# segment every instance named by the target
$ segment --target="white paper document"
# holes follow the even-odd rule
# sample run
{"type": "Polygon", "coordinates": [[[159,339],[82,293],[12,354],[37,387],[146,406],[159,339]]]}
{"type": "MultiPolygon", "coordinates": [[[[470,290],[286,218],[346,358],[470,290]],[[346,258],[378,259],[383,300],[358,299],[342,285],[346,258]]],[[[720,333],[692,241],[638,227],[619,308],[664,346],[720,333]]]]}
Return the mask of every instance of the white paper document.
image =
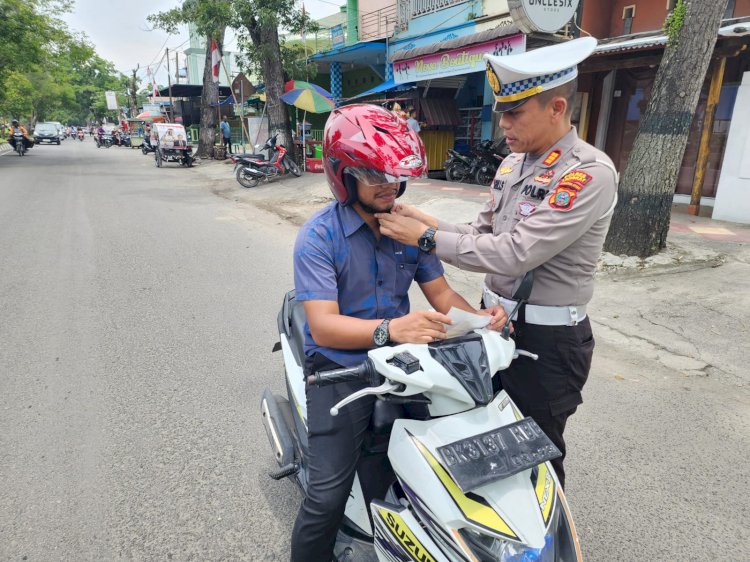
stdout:
{"type": "Polygon", "coordinates": [[[476,329],[483,328],[489,324],[491,317],[487,315],[480,315],[467,312],[463,310],[452,307],[447,314],[453,321],[452,325],[447,326],[447,337],[449,338],[464,335],[476,329]]]}

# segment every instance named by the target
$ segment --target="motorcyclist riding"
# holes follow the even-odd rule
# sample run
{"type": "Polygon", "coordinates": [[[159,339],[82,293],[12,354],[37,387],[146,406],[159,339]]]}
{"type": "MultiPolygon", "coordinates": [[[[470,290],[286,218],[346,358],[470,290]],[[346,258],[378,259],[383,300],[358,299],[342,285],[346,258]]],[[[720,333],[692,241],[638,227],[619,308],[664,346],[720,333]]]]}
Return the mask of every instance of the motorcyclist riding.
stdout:
{"type": "MultiPolygon", "coordinates": [[[[426,167],[424,147],[418,135],[407,127],[407,122],[392,112],[374,105],[357,104],[335,109],[325,127],[323,145],[325,174],[336,201],[314,215],[299,231],[294,252],[295,298],[303,303],[307,319],[304,346],[306,375],[320,370],[359,365],[367,356],[367,350],[393,343],[424,343],[446,338],[447,314],[451,307],[477,312],[446,283],[442,266],[428,247],[407,246],[381,235],[375,212],[388,212],[405,190],[407,180],[420,177],[426,167]],[[408,288],[416,281],[434,310],[410,312],[408,288]]],[[[325,387],[307,386],[308,487],[292,533],[291,561],[330,561],[355,474],[359,471],[366,497],[380,497],[390,482],[382,476],[390,471],[386,456],[362,456],[375,399],[363,399],[342,408],[338,416],[332,417],[329,409],[343,397],[361,388],[363,383],[344,383],[325,387]]],[[[500,329],[507,317],[501,306],[488,311],[492,316],[490,328],[500,329]]]]}
{"type": "Polygon", "coordinates": [[[16,141],[14,135],[19,133],[23,135],[23,140],[24,144],[27,149],[32,147],[33,143],[28,136],[28,132],[24,127],[20,125],[18,119],[13,119],[10,130],[9,142],[15,151],[16,145],[16,141]]]}

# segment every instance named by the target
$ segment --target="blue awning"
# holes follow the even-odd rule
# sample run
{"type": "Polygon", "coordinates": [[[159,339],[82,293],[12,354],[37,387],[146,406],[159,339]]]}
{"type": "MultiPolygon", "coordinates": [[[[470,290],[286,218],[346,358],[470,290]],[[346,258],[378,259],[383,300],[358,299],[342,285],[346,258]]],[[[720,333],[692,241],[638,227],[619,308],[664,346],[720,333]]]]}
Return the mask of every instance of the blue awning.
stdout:
{"type": "Polygon", "coordinates": [[[366,91],[356,95],[348,99],[355,99],[392,90],[402,91],[415,87],[415,84],[411,83],[396,84],[392,78],[385,81],[379,85],[372,88],[366,91]]]}
{"type": "Polygon", "coordinates": [[[325,63],[336,62],[363,65],[385,64],[386,60],[386,43],[373,41],[374,42],[361,42],[334,49],[324,52],[317,53],[308,57],[307,61],[325,63]]]}

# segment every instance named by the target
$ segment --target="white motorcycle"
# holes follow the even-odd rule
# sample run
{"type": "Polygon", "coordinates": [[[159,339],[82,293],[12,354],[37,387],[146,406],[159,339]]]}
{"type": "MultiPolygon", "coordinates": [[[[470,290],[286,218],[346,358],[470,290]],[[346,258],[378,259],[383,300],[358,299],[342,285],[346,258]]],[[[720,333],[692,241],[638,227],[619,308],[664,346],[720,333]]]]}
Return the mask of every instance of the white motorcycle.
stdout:
{"type": "MultiPolygon", "coordinates": [[[[367,381],[371,386],[348,396],[330,410],[333,416],[347,404],[368,395],[377,395],[371,426],[382,432],[385,426],[390,433],[387,455],[393,470],[388,494],[365,505],[359,478],[384,476],[356,474],[334,551],[336,561],[409,562],[580,562],[581,551],[568,505],[549,461],[561,453],[531,418],[524,418],[504,390],[494,395],[491,377],[520,355],[536,358],[534,354],[517,349],[506,328],[502,333],[482,329],[459,337],[429,344],[404,344],[370,350],[366,361],[357,367],[318,372],[308,377],[307,384],[325,385],[354,380],[367,381]],[[425,403],[429,413],[425,420],[394,417],[392,404],[425,403]]],[[[263,421],[280,469],[270,474],[273,479],[290,478],[304,490],[307,484],[305,452],[307,447],[305,381],[303,374],[304,309],[290,291],[278,316],[280,341],[274,349],[283,351],[288,399],[265,390],[261,402],[263,421]]],[[[515,297],[519,304],[529,296],[533,277],[527,275],[515,297]]]]}

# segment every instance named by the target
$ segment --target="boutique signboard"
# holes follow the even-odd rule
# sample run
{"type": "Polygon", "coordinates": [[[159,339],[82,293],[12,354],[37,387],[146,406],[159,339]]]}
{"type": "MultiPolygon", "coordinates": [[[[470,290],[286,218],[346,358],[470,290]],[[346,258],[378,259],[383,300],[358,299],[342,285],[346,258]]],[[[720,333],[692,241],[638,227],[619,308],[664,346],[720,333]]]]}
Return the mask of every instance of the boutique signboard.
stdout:
{"type": "Polygon", "coordinates": [[[394,80],[397,84],[421,81],[476,72],[484,72],[486,66],[482,56],[488,53],[497,56],[501,56],[524,53],[526,45],[526,37],[523,33],[498,38],[490,41],[426,55],[393,62],[393,72],[394,80]]]}

